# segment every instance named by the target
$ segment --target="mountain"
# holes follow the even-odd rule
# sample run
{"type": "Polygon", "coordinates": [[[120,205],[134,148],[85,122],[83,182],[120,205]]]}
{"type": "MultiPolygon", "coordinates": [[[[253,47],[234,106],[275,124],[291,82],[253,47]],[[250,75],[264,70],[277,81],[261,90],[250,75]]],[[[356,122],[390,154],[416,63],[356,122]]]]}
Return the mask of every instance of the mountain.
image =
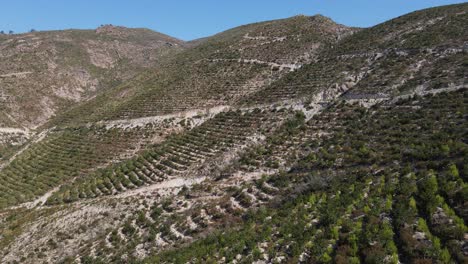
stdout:
{"type": "Polygon", "coordinates": [[[73,30],[42,32],[36,32],[14,35],[0,35],[0,95],[1,105],[0,126],[19,128],[27,130],[34,129],[45,123],[52,117],[78,103],[88,100],[103,91],[131,78],[144,69],[158,65],[164,56],[182,50],[185,44],[180,40],[146,29],[132,29],[107,25],[94,30],[73,30]]]}
{"type": "Polygon", "coordinates": [[[468,144],[467,140],[468,88],[467,37],[468,3],[418,11],[369,28],[359,29],[337,24],[323,16],[301,16],[243,26],[197,41],[175,45],[158,60],[150,61],[128,78],[95,92],[92,96],[60,112],[23,137],[13,126],[1,130],[4,142],[16,143],[0,156],[0,259],[6,263],[359,263],[464,263],[468,261],[468,187],[468,144]]]}
{"type": "Polygon", "coordinates": [[[264,84],[272,82],[287,73],[311,61],[323,49],[332,45],[340,39],[358,30],[340,25],[323,16],[307,17],[303,15],[287,19],[251,24],[223,32],[200,42],[192,48],[187,49],[165,62],[164,66],[146,71],[115,89],[71,110],[54,124],[63,124],[65,119],[75,123],[79,120],[90,121],[144,117],[212,107],[222,105],[230,105],[261,88],[264,84]]]}
{"type": "Polygon", "coordinates": [[[466,19],[466,5],[456,5],[443,8],[438,8],[419,11],[389,21],[371,28],[360,31],[345,39],[326,51],[312,63],[307,65],[272,84],[245,100],[257,104],[264,102],[268,103],[285,100],[307,98],[321,91],[326,88],[328,92],[336,90],[343,92],[353,89],[347,94],[348,98],[366,99],[377,99],[420,91],[450,86],[454,87],[466,84],[466,77],[468,73],[466,68],[468,32],[465,25],[466,19]]]}

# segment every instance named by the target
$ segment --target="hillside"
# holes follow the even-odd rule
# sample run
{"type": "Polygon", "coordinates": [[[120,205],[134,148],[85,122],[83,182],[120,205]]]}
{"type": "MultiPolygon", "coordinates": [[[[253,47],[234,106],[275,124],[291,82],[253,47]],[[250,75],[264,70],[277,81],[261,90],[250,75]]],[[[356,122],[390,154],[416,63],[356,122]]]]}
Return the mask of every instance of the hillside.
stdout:
{"type": "Polygon", "coordinates": [[[0,161],[10,156],[32,137],[42,130],[41,126],[80,103],[85,102],[135,76],[145,69],[154,68],[161,64],[165,57],[169,57],[185,48],[185,43],[171,37],[146,29],[133,29],[106,25],[94,30],[73,30],[42,32],[36,32],[14,35],[0,35],[0,161]]]}
{"type": "MultiPolygon", "coordinates": [[[[238,27],[198,41],[183,43],[155,34],[156,39],[164,38],[166,44],[144,52],[155,52],[153,58],[119,72],[109,68],[109,76],[129,75],[84,95],[81,101],[61,111],[25,136],[13,125],[0,131],[10,144],[0,159],[0,262],[11,263],[373,263],[468,263],[468,121],[468,3],[418,11],[369,28],[359,29],[340,25],[323,16],[300,16],[238,27]]],[[[125,38],[145,47],[154,42],[144,33],[132,30],[125,38]]],[[[128,30],[104,27],[90,34],[114,34],[128,30]]]]}
{"type": "Polygon", "coordinates": [[[62,124],[68,122],[108,120],[145,117],[213,107],[221,105],[230,105],[237,101],[241,101],[247,95],[253,93],[265,85],[279,79],[285,74],[296,69],[313,60],[319,52],[357,30],[340,25],[323,16],[308,17],[298,16],[292,18],[247,25],[221,33],[200,42],[192,48],[178,54],[157,69],[148,70],[110,92],[97,97],[86,104],[79,106],[60,118],[54,124],[62,124]]]}
{"type": "Polygon", "coordinates": [[[94,30],[73,30],[42,32],[36,32],[14,35],[0,35],[0,109],[2,113],[0,117],[0,127],[13,127],[27,130],[36,128],[47,122],[50,118],[66,110],[75,104],[89,99],[103,91],[133,77],[143,69],[158,65],[162,57],[169,53],[183,49],[184,42],[146,29],[131,29],[107,25],[94,30]]]}
{"type": "Polygon", "coordinates": [[[315,61],[275,82],[244,100],[243,104],[251,105],[288,100],[309,100],[311,96],[318,93],[325,88],[327,92],[337,90],[343,93],[352,88],[346,95],[348,99],[366,99],[373,101],[416,92],[421,93],[428,90],[446,87],[456,87],[466,85],[467,67],[467,53],[468,33],[466,23],[468,10],[466,5],[456,5],[446,7],[419,11],[358,32],[340,42],[334,47],[324,52],[315,61]]]}

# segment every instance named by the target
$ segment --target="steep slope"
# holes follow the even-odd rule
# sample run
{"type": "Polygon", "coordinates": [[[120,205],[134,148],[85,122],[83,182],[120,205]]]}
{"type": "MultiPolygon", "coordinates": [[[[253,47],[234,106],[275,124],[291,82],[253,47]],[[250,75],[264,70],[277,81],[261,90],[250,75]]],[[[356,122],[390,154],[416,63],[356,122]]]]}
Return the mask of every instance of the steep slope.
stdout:
{"type": "MultiPolygon", "coordinates": [[[[463,118],[467,112],[467,90],[460,91],[383,103],[367,109],[357,104],[340,103],[330,107],[306,123],[293,125],[268,139],[271,144],[259,145],[249,151],[239,160],[246,171],[257,170],[263,166],[275,167],[271,160],[293,159],[293,165],[288,171],[260,177],[228,189],[222,199],[201,203],[196,202],[215,193],[212,187],[191,192],[190,198],[178,197],[182,201],[187,199],[195,205],[183,212],[168,211],[169,206],[162,204],[163,213],[149,219],[148,228],[136,220],[136,229],[143,230],[143,239],[152,235],[151,228],[155,228],[162,239],[170,244],[185,241],[189,246],[164,251],[144,263],[184,263],[193,259],[202,262],[230,262],[251,263],[255,261],[289,263],[360,263],[417,263],[425,261],[448,263],[465,263],[467,259],[467,233],[466,160],[467,146],[464,134],[467,128],[463,118]],[[164,230],[164,226],[174,226],[185,236],[175,237],[164,230]],[[207,237],[203,235],[206,228],[218,226],[218,231],[207,237]],[[200,219],[194,229],[191,225],[190,219],[200,219]],[[190,243],[199,234],[202,240],[190,243]]],[[[111,239],[112,247],[131,251],[130,247],[120,246],[111,239]]],[[[138,241],[138,237],[126,235],[127,240],[138,241]]],[[[220,186],[213,180],[211,186],[220,186]]],[[[236,174],[230,175],[225,179],[234,178],[236,174]]]]}
{"type": "Polygon", "coordinates": [[[419,11],[397,18],[371,28],[362,30],[338,43],[335,47],[324,52],[315,61],[288,75],[248,98],[248,104],[258,104],[293,99],[308,99],[312,95],[316,94],[323,90],[345,92],[353,88],[348,94],[348,98],[376,100],[406,93],[411,93],[416,90],[420,92],[434,88],[463,86],[467,84],[468,69],[467,64],[468,30],[466,26],[468,22],[468,5],[463,4],[419,11]]]}
{"type": "Polygon", "coordinates": [[[82,120],[93,121],[104,119],[120,119],[159,115],[223,105],[229,105],[256,91],[266,84],[279,78],[288,72],[300,68],[302,64],[309,62],[323,49],[328,47],[356,30],[335,23],[329,19],[322,16],[307,17],[299,16],[293,18],[247,25],[224,32],[204,40],[193,47],[177,55],[158,69],[148,71],[111,92],[74,109],[57,122],[82,120]]]}
{"type": "MultiPolygon", "coordinates": [[[[334,23],[327,18],[320,16],[311,17],[300,16],[289,19],[260,23],[241,27],[217,35],[184,52],[175,55],[174,59],[168,58],[158,67],[148,70],[118,87],[105,91],[93,99],[71,110],[70,115],[66,114],[56,119],[52,123],[60,128],[51,127],[44,131],[43,136],[33,135],[34,140],[21,149],[15,147],[4,151],[4,161],[2,174],[5,178],[6,189],[0,196],[0,208],[30,201],[44,195],[48,195],[48,191],[65,183],[86,176],[99,168],[119,162],[125,157],[137,154],[147,148],[152,149],[151,145],[158,135],[183,131],[194,127],[228,107],[223,105],[235,100],[229,90],[237,95],[238,99],[242,99],[242,86],[247,83],[258,82],[253,89],[260,87],[268,78],[278,78],[296,67],[293,60],[304,59],[310,60],[322,48],[328,47],[353,30],[334,23]],[[152,140],[141,140],[142,144],[134,152],[123,147],[115,148],[100,144],[99,141],[108,142],[109,135],[113,139],[116,146],[123,145],[129,147],[128,143],[144,134],[152,140]],[[261,62],[245,63],[237,60],[221,59],[240,55],[247,60],[268,59],[272,62],[261,62]],[[105,121],[91,125],[81,123],[90,119],[95,121],[120,118],[125,120],[105,121]],[[279,54],[286,66],[279,66],[279,54]],[[128,134],[128,141],[124,136],[114,136],[119,133],[128,134]],[[40,187],[35,186],[37,181],[45,183],[40,187]],[[62,157],[59,161],[55,161],[57,155],[62,157]],[[144,117],[139,119],[126,120],[136,117],[144,117]],[[72,127],[65,121],[72,121],[72,127]],[[117,131],[112,129],[116,123],[117,131]],[[292,49],[295,45],[302,48],[292,49]],[[89,156],[82,160],[82,155],[89,156]],[[279,68],[273,72],[272,67],[279,68]],[[22,186],[15,189],[14,185],[22,186]],[[265,42],[269,38],[274,40],[265,42]],[[28,170],[30,166],[35,170],[28,170]]],[[[120,35],[123,29],[108,26],[97,30],[99,34],[120,35]]],[[[281,120],[282,116],[278,113],[273,120],[281,120]]],[[[127,38],[142,36],[135,32],[136,36],[130,34],[127,38]]],[[[245,134],[244,139],[255,134],[245,134]]]]}
{"type": "Polygon", "coordinates": [[[0,127],[11,127],[29,129],[34,129],[48,121],[51,117],[64,111],[74,104],[87,100],[100,92],[131,78],[145,68],[157,66],[164,55],[183,49],[184,42],[165,35],[145,29],[131,29],[107,25],[94,30],[73,30],[42,32],[36,32],[14,35],[0,35],[0,112],[0,127]]]}
{"type": "Polygon", "coordinates": [[[79,106],[49,123],[50,127],[0,169],[0,258],[3,262],[122,263],[411,263],[465,263],[468,257],[467,140],[468,91],[466,85],[466,26],[468,4],[419,11],[368,29],[356,30],[337,25],[322,16],[306,17],[302,16],[240,27],[191,45],[189,49],[163,62],[159,68],[149,70],[79,106]],[[427,40],[429,34],[440,37],[427,40]],[[255,79],[256,85],[246,88],[255,79]]]}

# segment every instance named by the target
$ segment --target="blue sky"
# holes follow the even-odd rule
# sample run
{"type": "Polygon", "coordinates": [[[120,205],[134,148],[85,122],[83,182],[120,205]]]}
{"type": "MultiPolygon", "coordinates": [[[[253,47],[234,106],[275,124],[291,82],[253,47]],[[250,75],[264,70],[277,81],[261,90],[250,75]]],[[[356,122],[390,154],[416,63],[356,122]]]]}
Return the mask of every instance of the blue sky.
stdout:
{"type": "Polygon", "coordinates": [[[351,26],[368,27],[392,18],[412,11],[429,7],[466,2],[464,1],[436,0],[163,0],[0,0],[0,7],[2,11],[0,17],[0,30],[20,32],[26,32],[33,28],[37,30],[46,30],[76,28],[85,29],[95,28],[102,24],[108,24],[121,25],[129,27],[145,27],[186,40],[208,36],[233,27],[254,22],[288,17],[299,14],[312,15],[320,13],[329,17],[340,23],[351,26]]]}

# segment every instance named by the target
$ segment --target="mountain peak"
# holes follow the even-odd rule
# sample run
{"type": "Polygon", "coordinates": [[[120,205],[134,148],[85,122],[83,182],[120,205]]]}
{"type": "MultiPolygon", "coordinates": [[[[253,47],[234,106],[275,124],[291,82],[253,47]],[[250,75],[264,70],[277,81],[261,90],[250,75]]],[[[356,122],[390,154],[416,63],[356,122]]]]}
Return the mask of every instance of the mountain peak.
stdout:
{"type": "Polygon", "coordinates": [[[107,25],[102,25],[96,29],[96,33],[101,34],[114,34],[120,32],[124,30],[126,30],[129,28],[122,26],[117,26],[110,24],[105,24],[107,25]]]}
{"type": "Polygon", "coordinates": [[[290,18],[295,19],[308,19],[314,21],[324,21],[336,23],[329,17],[325,16],[321,14],[316,14],[311,16],[303,14],[299,14],[292,17],[290,18]]]}

